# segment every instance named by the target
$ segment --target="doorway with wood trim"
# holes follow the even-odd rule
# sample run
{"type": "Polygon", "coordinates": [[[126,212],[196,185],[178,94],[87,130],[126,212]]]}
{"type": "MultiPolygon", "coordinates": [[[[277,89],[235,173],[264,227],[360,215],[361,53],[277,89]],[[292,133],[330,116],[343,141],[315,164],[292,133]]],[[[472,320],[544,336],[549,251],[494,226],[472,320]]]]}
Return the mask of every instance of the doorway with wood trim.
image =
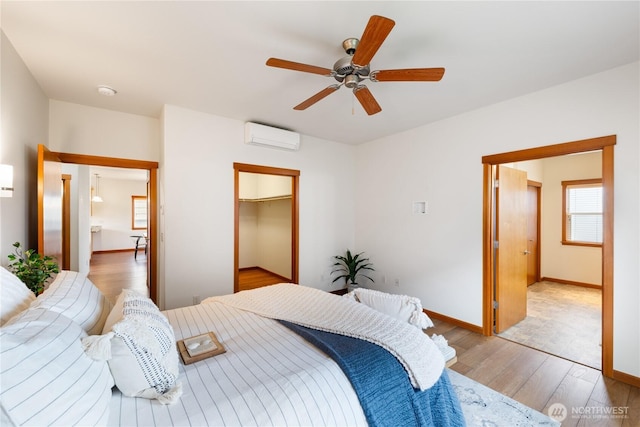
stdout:
{"type": "Polygon", "coordinates": [[[298,283],[298,220],[299,212],[298,193],[300,171],[296,170],[238,163],[234,163],[234,228],[234,292],[285,282],[298,283]]]}
{"type": "MultiPolygon", "coordinates": [[[[615,135],[555,145],[482,157],[484,167],[483,240],[483,331],[484,335],[493,335],[495,321],[499,316],[494,308],[496,304],[499,312],[501,303],[497,298],[501,297],[496,290],[501,285],[495,282],[500,280],[500,242],[496,243],[494,237],[498,226],[494,213],[498,202],[494,189],[498,165],[599,150],[602,154],[603,217],[602,270],[602,298],[601,302],[602,346],[601,363],[603,375],[610,377],[614,376],[612,355],[613,341],[613,195],[613,148],[616,142],[615,135]]],[[[528,250],[525,238],[522,243],[522,249],[516,249],[525,255],[528,250]]],[[[526,279],[526,262],[522,273],[526,279]]],[[[502,266],[510,269],[514,265],[508,264],[502,266]]]]}
{"type": "Polygon", "coordinates": [[[149,204],[148,216],[149,220],[149,229],[148,233],[149,241],[147,264],[147,282],[151,299],[158,304],[158,297],[157,276],[158,272],[157,259],[157,245],[153,244],[157,241],[158,232],[157,209],[158,179],[157,174],[158,162],[104,157],[57,152],[51,152],[41,143],[38,148],[38,253],[64,259],[63,250],[63,225],[64,219],[62,213],[63,187],[60,182],[62,175],[60,165],[64,163],[83,165],[100,166],[130,169],[143,169],[148,171],[149,177],[149,184],[148,188],[149,204]]]}

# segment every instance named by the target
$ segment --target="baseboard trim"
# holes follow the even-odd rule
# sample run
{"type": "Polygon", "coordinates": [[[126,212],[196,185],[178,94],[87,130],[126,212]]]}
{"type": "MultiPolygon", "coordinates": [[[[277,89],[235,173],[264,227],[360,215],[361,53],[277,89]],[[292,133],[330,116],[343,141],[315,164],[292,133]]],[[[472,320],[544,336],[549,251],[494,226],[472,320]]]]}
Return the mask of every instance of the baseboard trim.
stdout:
{"type": "Polygon", "coordinates": [[[94,254],[103,254],[114,253],[129,252],[133,252],[136,250],[133,248],[127,248],[129,249],[124,249],[104,250],[98,250],[91,252],[94,254]]]}
{"type": "Polygon", "coordinates": [[[614,370],[613,373],[612,378],[621,382],[640,388],[640,377],[638,377],[622,372],[614,370]]]}
{"type": "Polygon", "coordinates": [[[454,325],[471,331],[479,334],[483,334],[483,328],[480,326],[474,325],[451,317],[434,312],[429,310],[423,309],[424,312],[431,318],[441,320],[454,325]]]}
{"type": "Polygon", "coordinates": [[[572,281],[561,279],[547,277],[543,277],[539,280],[542,281],[546,281],[558,283],[589,288],[598,289],[602,289],[601,285],[585,283],[586,282],[580,282],[572,281]]]}
{"type": "Polygon", "coordinates": [[[268,270],[262,267],[257,266],[254,266],[250,267],[245,267],[237,269],[240,271],[255,270],[259,270],[277,277],[278,278],[284,282],[282,283],[291,283],[291,279],[287,278],[283,276],[268,270]]]}

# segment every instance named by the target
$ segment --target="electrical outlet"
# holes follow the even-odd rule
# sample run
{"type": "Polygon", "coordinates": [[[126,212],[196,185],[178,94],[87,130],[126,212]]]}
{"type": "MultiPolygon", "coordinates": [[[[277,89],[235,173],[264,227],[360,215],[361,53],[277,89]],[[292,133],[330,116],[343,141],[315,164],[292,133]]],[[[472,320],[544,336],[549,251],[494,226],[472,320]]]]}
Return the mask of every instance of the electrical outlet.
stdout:
{"type": "Polygon", "coordinates": [[[196,295],[194,295],[193,298],[193,305],[196,305],[200,303],[200,296],[196,295]]]}
{"type": "Polygon", "coordinates": [[[397,279],[394,279],[394,285],[395,287],[399,287],[400,286],[400,282],[399,279],[395,278],[397,279]]]}

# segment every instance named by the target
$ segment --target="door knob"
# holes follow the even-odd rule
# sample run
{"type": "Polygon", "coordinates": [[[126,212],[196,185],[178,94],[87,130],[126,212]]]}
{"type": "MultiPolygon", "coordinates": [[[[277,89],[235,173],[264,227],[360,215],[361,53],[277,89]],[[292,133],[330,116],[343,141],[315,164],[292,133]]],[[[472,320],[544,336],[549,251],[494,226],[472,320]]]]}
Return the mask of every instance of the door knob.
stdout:
{"type": "Polygon", "coordinates": [[[531,253],[530,251],[526,250],[522,253],[525,255],[527,255],[531,253]]]}

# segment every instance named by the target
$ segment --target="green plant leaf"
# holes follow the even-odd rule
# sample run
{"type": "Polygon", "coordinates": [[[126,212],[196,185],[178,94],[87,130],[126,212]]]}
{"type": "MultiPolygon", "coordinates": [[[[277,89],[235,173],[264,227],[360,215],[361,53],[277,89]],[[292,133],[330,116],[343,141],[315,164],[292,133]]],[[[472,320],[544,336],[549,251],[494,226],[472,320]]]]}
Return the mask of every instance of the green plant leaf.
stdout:
{"type": "Polygon", "coordinates": [[[59,266],[52,257],[46,256],[41,256],[33,249],[22,251],[20,242],[16,242],[12,245],[15,248],[14,253],[7,256],[10,261],[9,268],[37,297],[44,289],[46,281],[52,277],[54,273],[59,273],[59,266]]]}
{"type": "Polygon", "coordinates": [[[369,259],[362,256],[365,252],[361,252],[354,255],[347,249],[345,256],[341,255],[336,255],[332,257],[338,261],[333,264],[334,269],[331,272],[331,274],[338,273],[342,273],[333,279],[333,283],[343,278],[348,282],[356,283],[356,278],[360,276],[365,278],[373,282],[373,279],[362,272],[363,270],[376,271],[372,268],[373,264],[369,262],[369,259]]]}

